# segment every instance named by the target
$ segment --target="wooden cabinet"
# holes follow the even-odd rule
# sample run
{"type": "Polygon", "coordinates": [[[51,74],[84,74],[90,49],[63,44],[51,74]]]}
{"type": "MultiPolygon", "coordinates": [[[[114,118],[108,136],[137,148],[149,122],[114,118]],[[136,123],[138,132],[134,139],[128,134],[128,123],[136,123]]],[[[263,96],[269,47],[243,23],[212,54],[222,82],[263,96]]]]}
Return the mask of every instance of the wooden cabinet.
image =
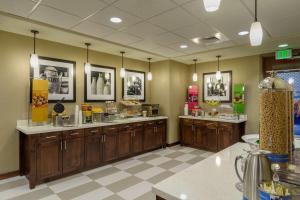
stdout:
{"type": "Polygon", "coordinates": [[[155,120],[151,121],[108,126],[73,130],[61,132],[44,133],[27,135],[20,132],[20,174],[25,175],[29,179],[30,188],[34,188],[38,184],[66,176],[113,162],[155,149],[166,145],[166,120],[155,120]]]}
{"type": "Polygon", "coordinates": [[[105,162],[114,160],[118,158],[118,151],[117,147],[118,143],[118,127],[114,126],[110,127],[104,127],[103,130],[104,135],[103,136],[103,158],[105,162]]]}
{"type": "Polygon", "coordinates": [[[131,154],[131,146],[133,134],[133,126],[131,125],[124,125],[119,128],[118,141],[118,156],[121,157],[127,156],[131,154]]]}
{"type": "Polygon", "coordinates": [[[181,124],[181,143],[184,145],[190,146],[194,145],[194,128],[193,121],[191,120],[182,119],[181,124]]]}
{"type": "Polygon", "coordinates": [[[190,146],[198,148],[216,152],[224,149],[239,141],[242,135],[244,135],[245,129],[245,122],[239,123],[235,123],[217,122],[201,120],[187,119],[180,119],[180,126],[181,144],[183,145],[190,146]]]}
{"type": "Polygon", "coordinates": [[[156,144],[156,140],[155,133],[156,126],[155,122],[151,121],[153,122],[149,122],[145,123],[144,138],[144,150],[150,150],[154,148],[155,148],[156,144]]]}
{"type": "Polygon", "coordinates": [[[85,164],[86,168],[92,168],[98,166],[103,160],[103,153],[102,148],[103,136],[100,128],[94,128],[90,129],[86,129],[85,132],[85,164]]]}
{"type": "Polygon", "coordinates": [[[62,152],[61,137],[59,133],[52,133],[40,138],[40,142],[37,145],[37,168],[36,166],[37,171],[37,175],[38,179],[46,179],[55,177],[61,175],[62,156],[62,152]]]}
{"type": "Polygon", "coordinates": [[[143,141],[144,130],[143,123],[136,123],[135,125],[134,123],[134,128],[133,132],[132,143],[131,147],[133,155],[134,154],[139,153],[143,151],[143,147],[144,139],[143,141]]]}

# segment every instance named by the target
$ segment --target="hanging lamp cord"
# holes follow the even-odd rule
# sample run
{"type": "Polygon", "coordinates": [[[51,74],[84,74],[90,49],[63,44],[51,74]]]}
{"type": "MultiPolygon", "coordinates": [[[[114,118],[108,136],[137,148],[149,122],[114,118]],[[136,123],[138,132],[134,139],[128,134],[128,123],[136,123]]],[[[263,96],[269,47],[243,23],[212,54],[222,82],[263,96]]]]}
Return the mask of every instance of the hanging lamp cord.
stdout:
{"type": "Polygon", "coordinates": [[[36,32],[34,32],[34,55],[36,52],[36,32]]]}
{"type": "Polygon", "coordinates": [[[151,62],[150,62],[152,58],[148,58],[148,67],[149,73],[151,70],[151,62]]]}
{"type": "Polygon", "coordinates": [[[255,22],[257,22],[257,0],[255,0],[255,22]]]}
{"type": "Polygon", "coordinates": [[[193,59],[194,63],[194,73],[196,73],[196,65],[197,59],[193,59]]]}

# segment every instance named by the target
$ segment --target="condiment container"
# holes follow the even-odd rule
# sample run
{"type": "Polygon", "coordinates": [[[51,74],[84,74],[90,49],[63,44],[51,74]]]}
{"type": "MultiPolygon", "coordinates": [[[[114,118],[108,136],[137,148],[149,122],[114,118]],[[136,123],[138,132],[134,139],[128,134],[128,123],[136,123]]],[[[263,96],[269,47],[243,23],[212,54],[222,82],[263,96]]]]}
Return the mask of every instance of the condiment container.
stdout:
{"type": "Polygon", "coordinates": [[[286,163],[290,160],[292,156],[293,136],[293,91],[291,86],[281,78],[277,77],[275,73],[271,73],[271,76],[266,78],[259,84],[260,92],[259,100],[260,106],[260,118],[259,122],[260,128],[260,149],[270,151],[269,159],[273,163],[280,163],[284,165],[286,163]]]}

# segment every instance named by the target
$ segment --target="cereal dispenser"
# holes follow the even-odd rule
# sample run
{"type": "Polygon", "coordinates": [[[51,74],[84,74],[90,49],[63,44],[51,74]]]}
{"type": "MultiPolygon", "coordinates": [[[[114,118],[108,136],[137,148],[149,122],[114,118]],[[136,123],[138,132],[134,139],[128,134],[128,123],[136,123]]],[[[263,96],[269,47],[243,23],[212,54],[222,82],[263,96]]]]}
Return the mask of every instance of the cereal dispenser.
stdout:
{"type": "Polygon", "coordinates": [[[259,100],[260,104],[260,149],[270,151],[271,153],[269,156],[270,161],[274,163],[280,163],[284,164],[290,160],[292,156],[293,140],[293,124],[294,126],[293,117],[293,91],[291,86],[286,82],[282,79],[276,76],[275,72],[271,72],[271,76],[266,78],[259,84],[260,92],[259,100]]]}

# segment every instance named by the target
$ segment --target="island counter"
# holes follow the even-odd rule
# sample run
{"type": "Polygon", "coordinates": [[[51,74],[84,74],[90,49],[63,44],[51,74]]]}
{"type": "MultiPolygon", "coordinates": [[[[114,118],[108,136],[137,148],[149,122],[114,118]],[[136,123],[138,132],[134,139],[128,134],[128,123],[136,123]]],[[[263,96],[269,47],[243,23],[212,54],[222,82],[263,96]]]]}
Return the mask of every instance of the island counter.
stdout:
{"type": "Polygon", "coordinates": [[[203,160],[176,174],[153,186],[152,191],[156,196],[158,200],[229,200],[238,200],[242,199],[242,193],[236,189],[235,184],[239,182],[239,180],[235,173],[234,164],[236,156],[243,154],[245,154],[245,149],[250,150],[249,145],[244,143],[237,143],[203,160]]]}

